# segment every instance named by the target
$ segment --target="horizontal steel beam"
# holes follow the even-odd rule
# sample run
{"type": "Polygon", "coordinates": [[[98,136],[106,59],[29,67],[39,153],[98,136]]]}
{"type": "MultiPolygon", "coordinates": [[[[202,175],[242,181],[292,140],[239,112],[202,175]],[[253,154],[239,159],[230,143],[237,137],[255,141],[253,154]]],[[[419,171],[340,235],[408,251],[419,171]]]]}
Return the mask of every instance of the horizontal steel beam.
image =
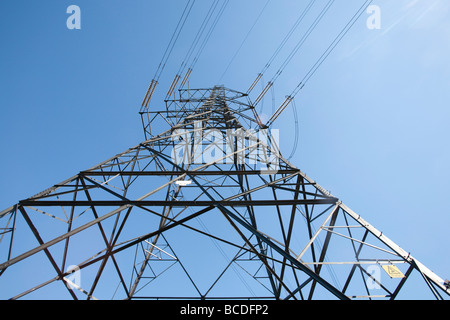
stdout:
{"type": "MultiPolygon", "coordinates": [[[[181,175],[185,174],[191,176],[220,176],[243,175],[264,175],[264,171],[258,170],[235,170],[227,171],[217,170],[215,171],[85,171],[80,173],[81,175],[86,176],[109,176],[113,175],[132,176],[168,176],[181,175]]],[[[288,169],[286,170],[282,170],[274,171],[274,173],[279,174],[293,174],[301,172],[297,169],[288,169]]]]}
{"type": "Polygon", "coordinates": [[[132,206],[143,206],[164,207],[168,206],[173,207],[204,207],[222,205],[220,206],[233,207],[260,206],[280,206],[303,205],[335,204],[339,200],[335,198],[326,198],[324,199],[301,199],[297,200],[293,199],[289,200],[259,200],[227,201],[152,201],[112,200],[72,201],[63,201],[55,200],[47,201],[25,200],[20,202],[20,205],[24,206],[47,207],[61,206],[66,207],[74,206],[77,207],[87,207],[91,206],[108,207],[131,205],[132,206]]]}

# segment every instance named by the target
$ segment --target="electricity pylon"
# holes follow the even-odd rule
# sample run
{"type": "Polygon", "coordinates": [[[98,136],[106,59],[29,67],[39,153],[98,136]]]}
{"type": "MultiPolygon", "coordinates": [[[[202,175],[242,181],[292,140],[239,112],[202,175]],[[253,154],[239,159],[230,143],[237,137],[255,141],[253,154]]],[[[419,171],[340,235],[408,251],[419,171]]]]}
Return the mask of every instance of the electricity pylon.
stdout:
{"type": "Polygon", "coordinates": [[[145,134],[145,141],[28,199],[24,200],[0,213],[0,294],[2,298],[82,299],[347,299],[446,298],[449,294],[448,284],[283,157],[278,146],[280,138],[276,130],[263,125],[248,95],[220,86],[207,89],[181,89],[165,101],[165,108],[157,110],[148,107],[149,92],[140,111],[145,134]]]}

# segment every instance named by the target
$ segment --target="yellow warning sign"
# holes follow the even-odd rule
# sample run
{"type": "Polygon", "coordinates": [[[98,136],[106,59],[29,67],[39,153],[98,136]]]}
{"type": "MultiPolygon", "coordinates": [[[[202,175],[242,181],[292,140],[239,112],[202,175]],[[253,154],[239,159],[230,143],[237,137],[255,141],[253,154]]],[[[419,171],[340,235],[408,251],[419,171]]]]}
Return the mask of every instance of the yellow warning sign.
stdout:
{"type": "Polygon", "coordinates": [[[405,277],[403,273],[394,265],[383,265],[382,267],[391,278],[403,278],[405,277]]]}

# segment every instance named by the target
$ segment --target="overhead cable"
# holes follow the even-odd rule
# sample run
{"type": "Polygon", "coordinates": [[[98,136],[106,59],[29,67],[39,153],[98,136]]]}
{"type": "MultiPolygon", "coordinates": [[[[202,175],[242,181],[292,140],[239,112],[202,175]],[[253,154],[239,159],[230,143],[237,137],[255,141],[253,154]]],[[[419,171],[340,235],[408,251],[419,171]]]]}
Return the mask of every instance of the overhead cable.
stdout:
{"type": "MultiPolygon", "coordinates": [[[[312,33],[323,18],[327,12],[333,4],[335,0],[329,0],[317,17],[290,53],[284,61],[281,66],[273,77],[268,83],[265,88],[260,94],[254,102],[255,107],[257,105],[279,77],[290,62],[312,33]]],[[[289,101],[287,104],[291,103],[289,101]]]]}
{"type": "Polygon", "coordinates": [[[324,62],[334,50],[337,46],[351,29],[356,22],[360,17],[366,10],[373,0],[366,0],[340,32],[308,72],[286,100],[278,109],[265,125],[270,126],[279,116],[285,109],[294,98],[303,88],[306,84],[317,71],[324,62]]]}
{"type": "Polygon", "coordinates": [[[252,84],[247,92],[248,95],[254,88],[268,69],[286,44],[289,40],[292,35],[298,27],[311,8],[315,2],[317,0],[311,0],[307,6],[302,12],[301,14],[280,44],[275,51],[260,73],[258,75],[256,79],[252,84]]]}
{"type": "Polygon", "coordinates": [[[168,61],[170,57],[175,45],[188,18],[195,3],[195,0],[188,0],[188,1],[179,20],[166,49],[156,71],[147,91],[143,101],[141,111],[145,108],[147,108],[158,83],[168,61]]]}

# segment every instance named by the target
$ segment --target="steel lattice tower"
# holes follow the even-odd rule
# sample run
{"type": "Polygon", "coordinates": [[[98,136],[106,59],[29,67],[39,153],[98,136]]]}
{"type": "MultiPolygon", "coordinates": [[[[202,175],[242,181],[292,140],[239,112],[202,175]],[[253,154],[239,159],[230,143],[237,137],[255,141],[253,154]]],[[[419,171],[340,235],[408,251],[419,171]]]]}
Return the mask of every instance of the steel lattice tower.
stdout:
{"type": "Polygon", "coordinates": [[[445,298],[450,292],[444,281],[284,158],[279,151],[276,131],[261,125],[253,103],[247,95],[221,86],[207,89],[180,89],[157,111],[144,105],[140,112],[146,141],[5,210],[0,213],[0,290],[10,298],[32,298],[41,292],[50,298],[97,299],[244,299],[305,299],[400,298],[407,289],[407,297],[422,295],[414,285],[417,281],[437,299],[445,298]]]}

